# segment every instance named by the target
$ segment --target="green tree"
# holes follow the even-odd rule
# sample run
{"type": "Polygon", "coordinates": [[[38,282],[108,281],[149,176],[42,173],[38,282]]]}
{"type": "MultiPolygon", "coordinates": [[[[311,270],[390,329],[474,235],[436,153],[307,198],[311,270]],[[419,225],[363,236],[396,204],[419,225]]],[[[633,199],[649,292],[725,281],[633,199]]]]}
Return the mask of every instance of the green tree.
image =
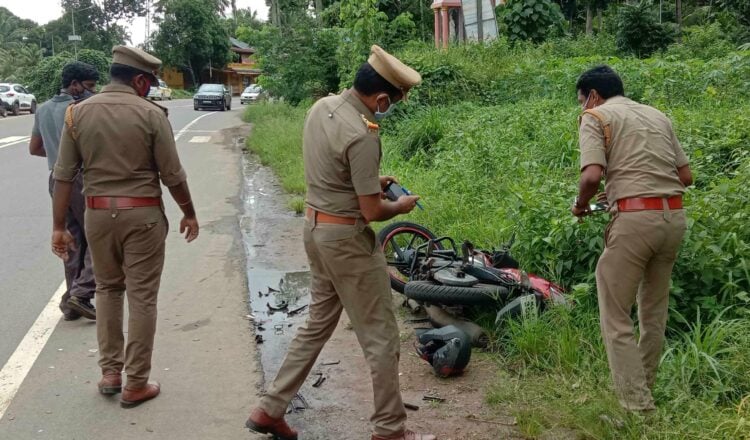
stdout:
{"type": "Polygon", "coordinates": [[[237,38],[254,46],[258,51],[259,67],[264,71],[259,81],[271,95],[284,97],[287,101],[296,104],[309,97],[319,97],[337,91],[339,82],[336,54],[340,39],[338,31],[321,27],[318,20],[306,15],[298,15],[290,25],[282,27],[267,25],[258,29],[242,26],[237,29],[237,38]]]}
{"type": "MultiPolygon", "coordinates": [[[[44,58],[30,70],[25,73],[25,83],[35,95],[39,103],[42,102],[57,94],[61,87],[61,76],[63,67],[68,63],[74,60],[74,54],[71,52],[63,52],[52,56],[44,58]]],[[[100,51],[88,49],[84,49],[79,51],[77,60],[88,63],[96,67],[100,74],[100,84],[108,82],[108,73],[111,60],[108,55],[100,51]]]]}
{"type": "Polygon", "coordinates": [[[639,57],[647,57],[657,51],[664,49],[675,40],[676,33],[671,25],[659,23],[651,5],[645,1],[635,5],[625,5],[620,9],[618,17],[618,28],[616,36],[616,42],[618,49],[624,52],[631,53],[639,57]]]}
{"type": "Polygon", "coordinates": [[[339,70],[343,86],[349,86],[353,79],[355,72],[366,59],[373,44],[377,44],[392,51],[397,49],[416,36],[417,30],[411,12],[401,12],[392,18],[378,7],[379,0],[341,0],[340,5],[340,21],[343,42],[338,47],[338,58],[339,70]]]}
{"type": "Polygon", "coordinates": [[[219,67],[224,65],[230,58],[228,35],[221,22],[221,17],[211,3],[200,0],[170,0],[165,4],[164,17],[154,38],[154,50],[166,65],[187,70],[191,75],[192,83],[198,85],[201,71],[209,65],[219,67]]]}
{"type": "Polygon", "coordinates": [[[41,60],[43,51],[39,45],[34,42],[33,34],[38,27],[34,22],[20,19],[5,8],[0,8],[0,60],[4,60],[0,64],[0,81],[15,82],[21,82],[25,72],[32,68],[41,60]],[[5,60],[12,60],[11,63],[5,60]]]}
{"type": "Polygon", "coordinates": [[[501,10],[503,24],[510,41],[529,40],[535,42],[541,42],[550,36],[561,32],[564,20],[560,7],[555,3],[549,0],[509,0],[501,10]]]}

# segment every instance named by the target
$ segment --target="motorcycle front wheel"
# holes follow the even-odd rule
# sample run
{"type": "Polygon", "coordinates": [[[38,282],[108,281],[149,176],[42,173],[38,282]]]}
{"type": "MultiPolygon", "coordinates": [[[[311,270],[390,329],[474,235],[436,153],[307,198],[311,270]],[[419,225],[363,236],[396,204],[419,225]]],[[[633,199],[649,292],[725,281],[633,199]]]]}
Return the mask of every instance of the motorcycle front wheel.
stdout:
{"type": "MultiPolygon", "coordinates": [[[[418,224],[409,222],[396,222],[388,225],[379,232],[378,236],[379,242],[386,258],[391,285],[393,289],[404,294],[405,283],[409,281],[410,277],[410,267],[411,261],[408,257],[415,251],[417,247],[437,237],[430,230],[418,224]]],[[[441,249],[438,243],[436,248],[441,249]]]]}
{"type": "Polygon", "coordinates": [[[425,302],[435,304],[454,305],[477,306],[495,306],[504,302],[508,296],[508,289],[502,286],[486,284],[477,284],[470,287],[445,285],[430,281],[411,281],[405,284],[404,294],[409,298],[421,302],[425,302]]]}

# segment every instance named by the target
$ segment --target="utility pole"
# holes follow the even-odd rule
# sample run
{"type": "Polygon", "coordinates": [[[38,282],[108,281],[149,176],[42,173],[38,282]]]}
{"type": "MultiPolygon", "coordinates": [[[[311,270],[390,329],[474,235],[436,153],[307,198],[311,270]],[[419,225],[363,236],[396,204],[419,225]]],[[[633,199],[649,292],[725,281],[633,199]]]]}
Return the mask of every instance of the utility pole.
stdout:
{"type": "Polygon", "coordinates": [[[148,52],[150,40],[150,35],[151,13],[151,0],[146,0],[146,17],[145,32],[144,47],[148,52]]]}
{"type": "MultiPolygon", "coordinates": [[[[72,23],[72,27],[73,33],[72,37],[74,37],[73,42],[74,40],[74,49],[75,59],[77,62],[77,42],[80,41],[80,36],[76,35],[75,24],[75,10],[71,10],[72,23]]],[[[70,35],[69,38],[70,40],[70,35]]]]}
{"type": "Polygon", "coordinates": [[[71,12],[73,34],[68,36],[68,41],[72,41],[74,44],[74,48],[75,60],[77,60],[77,44],[81,39],[80,35],[76,35],[75,24],[75,12],[79,12],[85,10],[93,8],[96,5],[92,5],[78,10],[71,8],[70,12],[71,12]]]}
{"type": "Polygon", "coordinates": [[[477,20],[477,33],[478,41],[482,42],[484,38],[483,31],[483,0],[476,0],[477,20]]]}

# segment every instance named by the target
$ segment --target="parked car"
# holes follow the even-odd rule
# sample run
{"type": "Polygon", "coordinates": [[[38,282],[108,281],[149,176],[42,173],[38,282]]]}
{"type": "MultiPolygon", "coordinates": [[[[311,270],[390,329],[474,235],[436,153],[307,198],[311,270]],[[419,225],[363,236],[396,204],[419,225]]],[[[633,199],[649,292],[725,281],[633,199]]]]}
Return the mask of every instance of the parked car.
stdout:
{"type": "Polygon", "coordinates": [[[195,110],[200,110],[204,108],[216,108],[221,111],[230,110],[232,97],[230,92],[227,87],[222,84],[202,84],[194,95],[193,98],[195,110]]]}
{"type": "Polygon", "coordinates": [[[18,115],[22,111],[28,111],[32,114],[36,112],[37,103],[34,95],[30,93],[21,84],[5,83],[0,83],[0,101],[5,108],[14,115],[18,115]]]}
{"type": "Polygon", "coordinates": [[[172,98],[172,90],[163,80],[159,79],[158,82],[158,86],[152,86],[147,97],[152,100],[162,100],[166,99],[171,100],[172,98]]]}
{"type": "Polygon", "coordinates": [[[244,89],[240,97],[241,104],[245,104],[249,103],[256,102],[262,99],[263,95],[263,91],[262,87],[257,84],[252,84],[244,89]]]}

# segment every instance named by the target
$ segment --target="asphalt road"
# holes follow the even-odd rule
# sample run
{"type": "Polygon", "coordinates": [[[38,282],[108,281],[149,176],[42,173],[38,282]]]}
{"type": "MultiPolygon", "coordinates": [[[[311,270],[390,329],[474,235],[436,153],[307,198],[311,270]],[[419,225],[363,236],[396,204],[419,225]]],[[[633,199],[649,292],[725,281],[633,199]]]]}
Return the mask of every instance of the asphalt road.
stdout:
{"type": "Polygon", "coordinates": [[[159,315],[152,378],[162,381],[163,393],[159,398],[133,410],[121,410],[116,401],[97,395],[95,385],[99,377],[94,323],[83,319],[71,322],[60,321],[56,308],[37,335],[31,332],[51,309],[48,305],[64,279],[62,262],[50,252],[51,204],[47,188],[48,171],[45,159],[28,155],[28,139],[33,123],[33,115],[0,118],[0,292],[0,402],[0,439],[46,439],[141,438],[145,435],[160,439],[247,438],[241,427],[254,398],[259,379],[250,329],[247,320],[245,258],[239,232],[238,217],[241,210],[242,167],[241,144],[237,139],[249,130],[240,117],[242,108],[237,101],[230,112],[194,111],[191,100],[178,100],[161,103],[170,109],[171,121],[201,223],[201,237],[189,245],[177,234],[180,212],[167,194],[165,200],[170,224],[165,268],[159,300],[159,315]],[[7,392],[12,387],[7,370],[29,339],[45,341],[39,354],[20,353],[31,368],[16,392],[7,392]]]}

